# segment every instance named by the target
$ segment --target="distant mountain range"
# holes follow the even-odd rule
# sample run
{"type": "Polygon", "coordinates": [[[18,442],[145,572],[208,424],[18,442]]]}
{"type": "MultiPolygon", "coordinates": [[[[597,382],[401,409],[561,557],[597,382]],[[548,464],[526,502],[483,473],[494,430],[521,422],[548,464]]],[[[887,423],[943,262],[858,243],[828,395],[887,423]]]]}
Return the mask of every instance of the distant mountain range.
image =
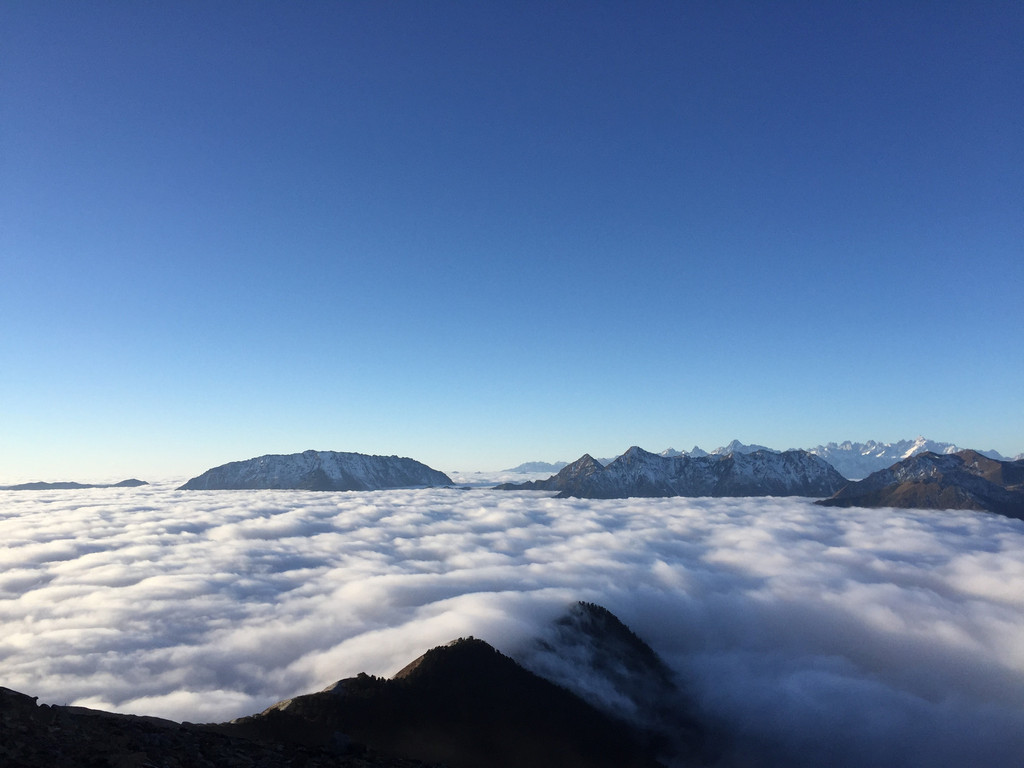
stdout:
{"type": "Polygon", "coordinates": [[[535,461],[531,462],[526,462],[509,469],[503,471],[523,474],[545,472],[557,472],[566,466],[569,462],[561,461],[551,463],[540,461],[535,461]]]}
{"type": "Polygon", "coordinates": [[[279,702],[258,714],[225,723],[201,725],[110,713],[77,707],[37,705],[34,698],[0,687],[0,754],[3,764],[28,768],[67,768],[84,765],[219,765],[322,768],[426,768],[442,764],[451,768],[655,768],[665,765],[709,765],[728,751],[728,740],[721,733],[700,724],[660,658],[613,615],[599,606],[580,602],[557,624],[555,632],[536,647],[579,663],[575,679],[549,681],[478,639],[464,638],[429,651],[389,679],[362,674],[336,682],[322,691],[279,702]],[[625,717],[613,701],[625,702],[635,717],[625,717]]]}
{"type": "Polygon", "coordinates": [[[735,452],[724,455],[681,455],[667,456],[650,453],[634,446],[606,466],[586,454],[548,479],[517,484],[507,483],[496,487],[501,490],[541,490],[558,491],[558,497],[603,498],[697,496],[800,496],[819,497],[830,496],[848,483],[835,469],[821,458],[804,451],[775,452],[762,449],[751,453],[735,452]]]}
{"type": "Polygon", "coordinates": [[[697,457],[716,456],[723,456],[735,453],[749,454],[759,451],[766,451],[780,453],[781,451],[757,444],[744,444],[735,439],[725,446],[720,447],[708,452],[695,445],[690,451],[681,451],[670,448],[666,449],[658,454],[666,457],[683,456],[697,457]]]}
{"type": "Polygon", "coordinates": [[[1024,520],[1024,460],[998,461],[970,449],[951,454],[925,452],[908,457],[857,482],[851,482],[830,498],[816,502],[825,506],[890,507],[925,509],[964,509],[988,511],[1024,520]]]}
{"type": "Polygon", "coordinates": [[[85,484],[71,481],[55,482],[31,482],[8,486],[0,486],[0,490],[71,490],[97,488],[117,488],[122,487],[127,488],[148,485],[148,482],[132,478],[112,484],[85,484]]]}
{"type": "Polygon", "coordinates": [[[830,506],[893,507],[928,509],[974,509],[1024,519],[1024,457],[1009,461],[993,451],[953,450],[957,447],[920,438],[893,444],[867,443],[818,446],[820,452],[793,450],[781,452],[759,446],[747,446],[736,441],[713,452],[668,450],[656,455],[635,447],[606,464],[586,454],[547,479],[497,485],[497,490],[532,490],[555,491],[559,497],[602,498],[694,496],[786,496],[829,497],[817,503],[830,506]],[[859,482],[845,479],[832,464],[865,467],[886,464],[859,482]],[[893,462],[888,456],[899,453],[904,457],[893,462]]]}
{"type": "Polygon", "coordinates": [[[412,459],[393,456],[374,456],[356,453],[308,450],[302,453],[286,455],[266,455],[243,461],[232,462],[211,469],[185,483],[178,490],[295,489],[325,491],[364,491],[396,488],[451,485],[452,481],[447,475],[412,459]]]}
{"type": "MultiPolygon", "coordinates": [[[[830,443],[809,449],[810,452],[820,456],[833,465],[841,474],[850,479],[862,479],[874,472],[887,468],[896,462],[926,452],[941,454],[955,454],[965,449],[950,443],[932,441],[920,436],[913,440],[903,440],[892,443],[883,443],[872,441],[865,443],[846,442],[840,443],[830,443]]],[[[979,454],[998,461],[1007,461],[1007,458],[992,450],[978,450],[979,454]]]]}
{"type": "MultiPolygon", "coordinates": [[[[928,451],[941,454],[953,454],[965,449],[950,443],[938,442],[918,437],[913,440],[901,440],[894,443],[871,441],[860,443],[849,441],[838,443],[832,442],[803,450],[821,457],[831,464],[846,479],[861,479],[902,459],[928,451]]],[[[689,452],[668,448],[658,454],[664,457],[688,456],[695,458],[710,456],[724,456],[738,453],[747,454],[762,451],[779,453],[783,451],[756,444],[746,444],[734,439],[728,444],[708,452],[695,445],[689,452]]],[[[537,461],[525,463],[506,471],[515,472],[557,472],[566,466],[567,462],[546,463],[537,461]]],[[[994,450],[978,450],[980,454],[992,459],[1003,461],[1009,460],[994,450]]],[[[608,465],[616,458],[597,458],[598,463],[608,465]]],[[[1023,453],[1015,458],[1024,458],[1023,453]]]]}

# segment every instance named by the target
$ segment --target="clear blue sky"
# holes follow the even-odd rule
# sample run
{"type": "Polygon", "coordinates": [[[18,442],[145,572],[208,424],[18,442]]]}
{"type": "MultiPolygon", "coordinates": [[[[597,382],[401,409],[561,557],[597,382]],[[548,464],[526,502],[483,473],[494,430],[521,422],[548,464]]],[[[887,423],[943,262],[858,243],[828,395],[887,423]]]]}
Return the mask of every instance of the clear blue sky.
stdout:
{"type": "Polygon", "coordinates": [[[440,469],[496,469],[528,460],[616,454],[630,445],[713,448],[735,437],[776,447],[806,447],[830,440],[928,437],[1015,455],[1024,445],[1024,4],[1007,3],[602,3],[358,2],[258,3],[10,2],[0,8],[0,480],[189,476],[226,461],[313,448],[412,456],[440,469]]]}

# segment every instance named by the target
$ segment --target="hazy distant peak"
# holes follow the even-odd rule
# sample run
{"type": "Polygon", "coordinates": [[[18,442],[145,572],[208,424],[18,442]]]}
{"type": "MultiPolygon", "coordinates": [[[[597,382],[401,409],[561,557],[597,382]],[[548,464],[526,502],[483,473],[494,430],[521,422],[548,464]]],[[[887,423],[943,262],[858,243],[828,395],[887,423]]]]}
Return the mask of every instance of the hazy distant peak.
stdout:
{"type": "Polygon", "coordinates": [[[716,449],[711,453],[714,455],[725,455],[737,453],[742,454],[754,453],[758,451],[768,451],[774,453],[779,453],[778,450],[769,448],[765,446],[756,444],[745,444],[735,439],[727,445],[716,449]]]}
{"type": "Polygon", "coordinates": [[[47,482],[32,482],[0,487],[0,490],[70,490],[116,488],[131,488],[148,485],[148,482],[132,478],[115,483],[97,484],[82,483],[71,481],[47,482]]]}
{"type": "Polygon", "coordinates": [[[710,452],[704,450],[696,445],[689,451],[679,451],[673,448],[668,448],[658,454],[665,457],[686,456],[697,458],[712,456],[724,456],[733,453],[753,453],[762,450],[778,453],[779,451],[762,445],[754,444],[745,444],[735,439],[726,445],[717,448],[710,452]]]}
{"type": "Polygon", "coordinates": [[[534,461],[529,461],[503,471],[517,473],[556,472],[566,466],[569,462],[561,461],[554,462],[534,461]]]}

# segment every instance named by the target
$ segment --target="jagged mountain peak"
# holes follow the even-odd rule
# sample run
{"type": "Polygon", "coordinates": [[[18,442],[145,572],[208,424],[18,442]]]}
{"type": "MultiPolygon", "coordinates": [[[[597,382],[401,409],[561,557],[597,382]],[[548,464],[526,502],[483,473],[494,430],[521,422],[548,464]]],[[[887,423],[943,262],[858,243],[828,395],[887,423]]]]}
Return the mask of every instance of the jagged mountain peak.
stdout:
{"type": "Polygon", "coordinates": [[[597,474],[604,470],[604,465],[589,454],[585,454],[578,459],[560,470],[556,476],[564,478],[568,480],[577,480],[597,474]]]}
{"type": "MultiPolygon", "coordinates": [[[[632,695],[622,690],[631,688],[645,678],[644,686],[653,682],[664,691],[674,688],[671,672],[659,656],[640,638],[609,610],[594,603],[582,601],[573,605],[553,623],[547,636],[538,638],[532,655],[526,654],[533,662],[548,672],[542,675],[572,689],[578,688],[571,680],[580,681],[580,660],[587,669],[600,671],[603,683],[610,683],[621,692],[619,698],[633,699],[632,695]],[[573,672],[566,665],[567,659],[572,659],[573,672]],[[548,664],[540,662],[547,655],[548,664]]],[[[598,700],[591,703],[614,707],[616,703],[598,700]]],[[[635,700],[628,709],[638,709],[635,700]]]]}
{"type": "MultiPolygon", "coordinates": [[[[912,440],[907,439],[889,443],[872,440],[862,443],[848,440],[838,443],[832,442],[809,449],[811,453],[820,456],[833,465],[844,476],[853,479],[865,478],[874,472],[885,469],[897,462],[927,451],[939,454],[955,454],[963,449],[951,443],[933,441],[921,435],[912,440]]],[[[997,451],[985,450],[978,453],[996,460],[1006,460],[997,451]]]]}
{"type": "Polygon", "coordinates": [[[803,451],[775,452],[766,449],[748,453],[739,452],[713,456],[661,456],[634,446],[604,467],[587,454],[546,480],[496,486],[501,490],[554,490],[564,497],[603,498],[692,496],[743,496],[778,495],[829,496],[845,484],[846,480],[824,460],[803,451]]]}
{"type": "Polygon", "coordinates": [[[454,639],[445,645],[431,649],[398,671],[391,679],[398,680],[407,680],[440,675],[461,674],[472,674],[472,667],[490,667],[496,664],[508,667],[512,660],[499,652],[486,642],[471,636],[454,639]]]}
{"type": "Polygon", "coordinates": [[[531,645],[517,654],[517,658],[525,667],[573,692],[586,701],[614,717],[628,721],[647,737],[648,743],[680,760],[685,754],[693,757],[706,741],[704,731],[690,711],[691,705],[666,664],[656,652],[608,609],[590,602],[578,602],[572,606],[531,645]]]}
{"type": "Polygon", "coordinates": [[[745,444],[735,438],[725,446],[720,447],[711,452],[714,455],[726,455],[739,453],[742,454],[754,453],[760,451],[766,451],[774,453],[780,452],[759,444],[745,444]]]}
{"type": "MultiPolygon", "coordinates": [[[[885,468],[900,460],[927,451],[942,454],[950,454],[965,450],[952,443],[933,441],[921,435],[913,439],[885,442],[870,440],[862,443],[849,440],[825,443],[805,450],[826,460],[845,478],[856,479],[863,478],[875,471],[885,468]]],[[[696,445],[689,451],[666,448],[657,455],[666,458],[676,458],[680,457],[699,458],[712,456],[720,458],[730,454],[746,454],[764,451],[781,454],[779,450],[758,444],[745,444],[735,438],[727,444],[708,452],[696,445]]],[[[567,465],[561,462],[553,465],[530,465],[531,471],[548,471],[555,473],[567,465]]],[[[992,459],[1004,461],[1008,459],[994,450],[978,450],[980,454],[992,459]]],[[[610,465],[617,457],[597,460],[599,464],[610,465]]],[[[1015,458],[1024,458],[1024,453],[1015,458]]]]}
{"type": "Polygon", "coordinates": [[[660,455],[649,452],[636,445],[629,448],[622,454],[617,459],[642,459],[659,457],[660,455]]]}

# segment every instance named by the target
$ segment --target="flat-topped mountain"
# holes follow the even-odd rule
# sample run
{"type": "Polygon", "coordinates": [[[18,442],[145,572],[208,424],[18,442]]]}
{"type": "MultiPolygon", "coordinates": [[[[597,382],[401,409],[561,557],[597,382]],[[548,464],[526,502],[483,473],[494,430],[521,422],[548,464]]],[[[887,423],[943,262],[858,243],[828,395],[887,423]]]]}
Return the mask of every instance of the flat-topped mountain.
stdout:
{"type": "Polygon", "coordinates": [[[451,485],[452,481],[447,475],[412,459],[393,456],[377,456],[354,453],[309,450],[302,453],[286,455],[265,455],[244,461],[232,462],[211,469],[185,483],[179,490],[295,489],[325,491],[362,491],[398,488],[451,485]]]}
{"type": "Polygon", "coordinates": [[[546,480],[496,486],[501,490],[557,490],[559,497],[602,498],[697,496],[829,496],[848,483],[835,469],[821,458],[803,451],[776,452],[763,450],[725,455],[694,456],[688,455],[664,456],[650,453],[635,446],[605,466],[587,454],[546,480]]]}
{"type": "Polygon", "coordinates": [[[1024,520],[1024,460],[997,461],[970,449],[953,454],[921,453],[903,460],[886,469],[873,473],[863,480],[851,483],[830,498],[816,502],[825,506],[889,507],[927,509],[968,509],[994,512],[1024,520]]]}

